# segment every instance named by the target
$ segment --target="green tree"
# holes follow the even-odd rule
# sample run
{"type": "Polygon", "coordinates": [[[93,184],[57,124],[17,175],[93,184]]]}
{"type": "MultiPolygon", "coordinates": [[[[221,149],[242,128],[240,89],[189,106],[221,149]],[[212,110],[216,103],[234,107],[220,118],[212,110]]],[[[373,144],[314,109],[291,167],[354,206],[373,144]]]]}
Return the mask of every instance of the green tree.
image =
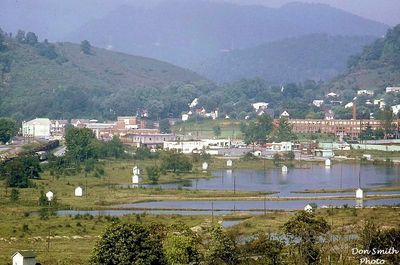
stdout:
{"type": "Polygon", "coordinates": [[[11,191],[10,197],[10,201],[13,202],[14,202],[18,201],[20,197],[20,193],[18,189],[13,188],[11,191]]]}
{"type": "Polygon", "coordinates": [[[218,125],[217,125],[213,127],[214,136],[219,137],[221,134],[221,127],[218,125]]]}
{"type": "Polygon", "coordinates": [[[25,43],[25,31],[21,30],[18,30],[16,35],[15,38],[19,43],[25,43]]]}
{"type": "Polygon", "coordinates": [[[185,156],[184,154],[173,151],[168,151],[163,155],[162,159],[162,163],[161,167],[166,170],[169,170],[175,172],[187,172],[191,170],[193,166],[191,162],[189,157],[185,156]]]}
{"type": "Polygon", "coordinates": [[[12,137],[15,136],[18,131],[18,127],[15,121],[11,119],[5,118],[0,118],[0,142],[5,143],[9,142],[12,137]]]}
{"type": "Polygon", "coordinates": [[[201,256],[197,246],[197,243],[193,235],[189,233],[175,232],[169,232],[166,237],[163,243],[163,248],[165,257],[167,264],[172,265],[186,265],[190,264],[193,265],[200,264],[201,256]]]}
{"type": "Polygon", "coordinates": [[[379,117],[379,118],[381,122],[381,126],[384,131],[385,134],[385,138],[388,138],[389,135],[393,134],[394,129],[393,122],[394,119],[393,112],[390,106],[385,106],[385,108],[380,112],[379,117]]]}
{"type": "Polygon", "coordinates": [[[298,251],[298,257],[304,262],[309,265],[315,264],[319,264],[320,251],[317,242],[320,237],[325,234],[330,230],[330,227],[326,221],[321,217],[317,217],[313,214],[305,211],[301,211],[284,224],[284,230],[290,239],[292,244],[298,251]]]}
{"type": "Polygon", "coordinates": [[[146,167],[146,171],[148,179],[149,180],[151,184],[157,184],[160,176],[160,169],[156,166],[148,166],[150,167],[146,167]]]}
{"type": "Polygon", "coordinates": [[[1,175],[6,176],[6,184],[8,187],[25,188],[29,187],[31,183],[29,179],[36,178],[40,178],[40,172],[42,171],[39,162],[38,158],[35,156],[24,156],[13,160],[5,164],[0,170],[1,175]]]}
{"type": "Polygon", "coordinates": [[[258,116],[256,121],[252,121],[248,124],[241,123],[241,130],[244,135],[244,142],[249,145],[250,144],[254,145],[256,143],[262,143],[266,141],[267,135],[271,132],[273,127],[272,124],[272,119],[269,115],[265,114],[258,116]]]}
{"type": "Polygon", "coordinates": [[[18,131],[18,127],[16,122],[14,120],[6,118],[0,118],[0,142],[4,143],[4,144],[8,142],[12,137],[16,135],[18,131]]]}
{"type": "Polygon", "coordinates": [[[290,141],[297,139],[297,137],[292,131],[292,126],[291,126],[286,118],[281,118],[279,121],[279,123],[275,133],[275,139],[277,142],[290,141]]]}
{"type": "Polygon", "coordinates": [[[257,259],[258,263],[256,264],[271,265],[276,265],[283,264],[281,255],[284,245],[283,243],[277,240],[272,239],[271,236],[264,233],[259,233],[253,236],[252,236],[250,241],[245,244],[244,251],[248,257],[250,255],[260,257],[257,259]]]}
{"type": "Polygon", "coordinates": [[[117,136],[113,136],[112,140],[111,140],[107,142],[103,145],[103,151],[104,149],[103,155],[106,157],[110,157],[119,158],[123,156],[124,154],[124,147],[121,141],[117,136]]]}
{"type": "Polygon", "coordinates": [[[84,39],[81,43],[80,47],[82,52],[85,54],[90,55],[92,53],[91,49],[91,45],[89,41],[85,40],[84,39]]]}
{"type": "Polygon", "coordinates": [[[26,43],[32,46],[36,45],[38,42],[38,38],[36,34],[32,32],[28,32],[26,35],[25,40],[26,43]]]}
{"type": "Polygon", "coordinates": [[[205,258],[208,264],[213,265],[224,263],[230,265],[234,265],[238,264],[239,259],[237,247],[235,241],[224,232],[221,226],[218,225],[212,228],[211,235],[211,239],[209,243],[208,248],[205,255],[205,258]]]}
{"type": "Polygon", "coordinates": [[[160,119],[159,125],[159,129],[161,133],[171,133],[171,131],[170,124],[168,119],[162,119],[161,121],[160,119]]]}
{"type": "Polygon", "coordinates": [[[97,140],[94,134],[90,129],[84,128],[70,128],[66,133],[65,140],[67,149],[66,156],[73,161],[77,162],[81,162],[88,159],[97,157],[98,153],[97,144],[97,140]]]}
{"type": "Polygon", "coordinates": [[[107,229],[95,246],[94,253],[91,258],[91,263],[98,265],[108,265],[112,264],[127,265],[137,264],[138,265],[161,265],[165,264],[162,248],[162,234],[163,228],[159,225],[151,225],[139,224],[114,224],[107,229]]]}

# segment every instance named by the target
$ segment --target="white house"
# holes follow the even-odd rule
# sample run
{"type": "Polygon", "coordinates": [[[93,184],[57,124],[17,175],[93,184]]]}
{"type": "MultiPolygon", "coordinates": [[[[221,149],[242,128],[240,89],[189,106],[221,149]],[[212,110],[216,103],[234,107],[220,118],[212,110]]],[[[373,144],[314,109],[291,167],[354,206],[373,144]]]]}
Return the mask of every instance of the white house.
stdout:
{"type": "Polygon", "coordinates": [[[287,173],[288,171],[288,170],[287,166],[283,165],[281,169],[282,171],[282,173],[287,173]]]}
{"type": "Polygon", "coordinates": [[[12,255],[12,265],[36,265],[36,254],[32,251],[23,250],[22,251],[18,251],[12,255]]]}
{"type": "Polygon", "coordinates": [[[260,109],[264,109],[268,108],[269,103],[263,102],[256,102],[258,103],[253,103],[252,105],[253,107],[256,111],[260,109]]]}
{"type": "Polygon", "coordinates": [[[22,132],[24,137],[29,137],[40,138],[49,139],[51,135],[51,121],[47,118],[37,118],[35,119],[27,122],[23,122],[22,125],[22,132]]]}
{"type": "Polygon", "coordinates": [[[228,168],[229,167],[232,167],[233,163],[232,160],[227,160],[226,164],[228,168]]]}
{"type": "Polygon", "coordinates": [[[292,143],[290,142],[283,142],[277,143],[273,142],[272,144],[271,142],[271,149],[274,151],[285,152],[292,151],[292,143]]]}
{"type": "Polygon", "coordinates": [[[327,94],[327,97],[335,97],[339,96],[335,93],[331,92],[327,94]]]}
{"type": "Polygon", "coordinates": [[[182,121],[187,121],[189,119],[189,115],[187,114],[182,114],[182,119],[181,117],[182,121]]]}
{"type": "Polygon", "coordinates": [[[83,195],[83,191],[82,187],[79,186],[75,188],[75,197],[82,197],[83,195]]]}
{"type": "Polygon", "coordinates": [[[312,213],[313,209],[311,205],[309,204],[308,204],[304,207],[304,211],[309,212],[307,213],[312,213]]]}
{"type": "Polygon", "coordinates": [[[400,87],[386,87],[386,93],[395,93],[400,92],[400,87]]]}
{"type": "Polygon", "coordinates": [[[343,107],[348,108],[352,108],[354,104],[353,102],[350,102],[348,103],[343,107]]]}
{"type": "Polygon", "coordinates": [[[280,116],[280,118],[289,118],[290,115],[289,114],[287,111],[286,111],[282,112],[282,114],[280,116]]]}
{"type": "Polygon", "coordinates": [[[313,100],[312,104],[317,107],[321,107],[324,102],[324,100],[313,100]]]}
{"type": "Polygon", "coordinates": [[[391,107],[393,112],[393,114],[397,115],[399,113],[400,109],[400,103],[399,105],[395,105],[391,107]]]}
{"type": "Polygon", "coordinates": [[[361,95],[372,96],[374,95],[374,91],[372,90],[367,90],[363,89],[365,90],[359,90],[357,91],[357,95],[361,95]]]}

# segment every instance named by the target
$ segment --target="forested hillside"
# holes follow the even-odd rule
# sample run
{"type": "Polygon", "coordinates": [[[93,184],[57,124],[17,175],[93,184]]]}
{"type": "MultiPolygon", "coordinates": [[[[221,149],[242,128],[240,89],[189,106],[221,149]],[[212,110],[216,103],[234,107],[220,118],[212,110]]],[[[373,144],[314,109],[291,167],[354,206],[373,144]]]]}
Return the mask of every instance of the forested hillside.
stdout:
{"type": "Polygon", "coordinates": [[[26,119],[37,116],[44,116],[54,118],[88,117],[99,118],[112,118],[116,115],[130,115],[148,110],[151,116],[158,116],[179,115],[182,108],[194,97],[207,90],[210,85],[206,79],[190,71],[157,60],[109,51],[92,47],[89,42],[85,42],[86,46],[67,43],[59,43],[53,44],[46,41],[39,42],[38,38],[33,32],[25,33],[21,31],[12,38],[3,31],[0,35],[0,69],[1,75],[0,96],[0,116],[13,116],[26,119]]]}
{"type": "Polygon", "coordinates": [[[215,81],[224,82],[239,80],[243,78],[253,78],[257,77],[277,83],[296,82],[307,80],[328,80],[343,72],[346,68],[348,58],[352,55],[359,53],[365,45],[372,43],[377,38],[371,37],[330,36],[325,34],[314,34],[296,38],[292,38],[265,44],[252,48],[224,53],[218,57],[208,60],[196,69],[200,73],[215,81]]]}
{"type": "Polygon", "coordinates": [[[400,86],[400,25],[397,25],[396,27],[389,29],[385,37],[377,40],[372,44],[365,47],[361,53],[351,57],[348,64],[348,68],[346,73],[336,78],[330,85],[330,89],[337,89],[341,90],[346,89],[350,89],[365,88],[372,89],[382,93],[387,86],[400,86]]]}

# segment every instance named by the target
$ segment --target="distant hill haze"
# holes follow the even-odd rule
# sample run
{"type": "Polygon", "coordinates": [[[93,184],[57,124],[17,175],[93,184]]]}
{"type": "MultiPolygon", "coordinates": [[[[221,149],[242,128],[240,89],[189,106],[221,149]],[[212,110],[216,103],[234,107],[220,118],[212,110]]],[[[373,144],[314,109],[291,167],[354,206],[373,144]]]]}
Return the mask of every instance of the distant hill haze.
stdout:
{"type": "Polygon", "coordinates": [[[212,58],[221,53],[238,49],[244,49],[287,38],[316,33],[325,33],[331,35],[363,36],[367,35],[381,37],[387,29],[386,25],[366,19],[326,5],[316,4],[291,3],[278,8],[270,8],[259,6],[240,6],[228,3],[221,3],[201,1],[169,1],[150,8],[124,6],[113,11],[101,19],[93,20],[69,35],[67,39],[76,42],[87,39],[97,46],[159,59],[190,68],[195,68],[206,58],[212,58]]]}
{"type": "Polygon", "coordinates": [[[261,45],[256,47],[224,53],[214,58],[207,60],[196,68],[196,71],[217,82],[229,82],[239,80],[243,78],[254,78],[258,77],[279,84],[291,82],[298,82],[308,80],[328,80],[343,72],[346,68],[348,59],[350,56],[361,52],[364,46],[372,43],[376,38],[367,36],[361,37],[355,36],[351,37],[347,36],[329,36],[325,34],[313,34],[300,37],[291,38],[261,45]]]}

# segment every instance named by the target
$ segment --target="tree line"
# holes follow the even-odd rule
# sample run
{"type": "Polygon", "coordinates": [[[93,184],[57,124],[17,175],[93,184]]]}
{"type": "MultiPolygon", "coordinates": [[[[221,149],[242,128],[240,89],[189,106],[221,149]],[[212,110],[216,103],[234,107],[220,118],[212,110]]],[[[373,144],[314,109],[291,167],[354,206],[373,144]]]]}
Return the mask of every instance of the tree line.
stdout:
{"type": "Polygon", "coordinates": [[[376,259],[385,259],[386,264],[399,264],[400,254],[386,255],[372,252],[373,249],[384,249],[391,247],[398,249],[400,245],[400,229],[381,230],[372,222],[367,222],[364,227],[359,227],[354,233],[358,234],[356,240],[346,240],[346,235],[333,230],[326,220],[312,212],[300,211],[293,216],[284,224],[279,233],[273,234],[258,231],[245,238],[233,230],[224,230],[220,225],[214,225],[192,229],[181,223],[166,226],[159,223],[122,223],[117,221],[106,230],[96,244],[91,260],[91,264],[101,265],[112,264],[136,264],[179,265],[195,264],[216,265],[260,264],[267,265],[300,264],[298,265],[337,264],[348,265],[357,263],[361,258],[376,259]],[[354,248],[372,251],[368,254],[351,253],[354,248]]]}

